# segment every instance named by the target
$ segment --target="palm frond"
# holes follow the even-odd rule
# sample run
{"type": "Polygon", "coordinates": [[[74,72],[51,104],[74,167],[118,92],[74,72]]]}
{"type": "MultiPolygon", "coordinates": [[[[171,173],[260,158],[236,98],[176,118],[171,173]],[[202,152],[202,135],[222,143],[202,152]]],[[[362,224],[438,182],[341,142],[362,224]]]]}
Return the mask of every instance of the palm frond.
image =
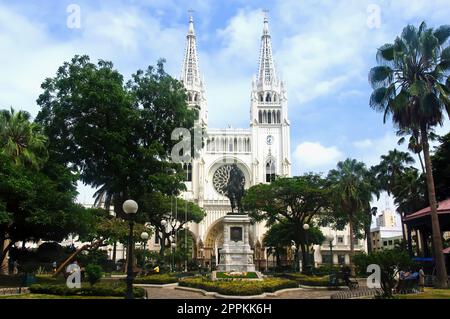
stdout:
{"type": "Polygon", "coordinates": [[[443,45],[450,37],[450,25],[444,25],[440,27],[434,31],[434,36],[438,39],[439,43],[439,45],[443,45]]]}

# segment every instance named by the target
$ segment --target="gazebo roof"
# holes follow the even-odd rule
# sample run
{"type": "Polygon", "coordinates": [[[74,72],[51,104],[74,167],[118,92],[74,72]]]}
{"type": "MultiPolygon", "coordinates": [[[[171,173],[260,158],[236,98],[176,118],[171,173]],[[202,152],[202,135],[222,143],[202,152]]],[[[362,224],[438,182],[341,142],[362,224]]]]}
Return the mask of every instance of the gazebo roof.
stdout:
{"type": "MultiPolygon", "coordinates": [[[[404,216],[404,221],[409,221],[428,216],[432,213],[430,207],[427,207],[405,217],[404,216]]],[[[448,199],[443,201],[439,202],[437,211],[438,215],[449,214],[450,214],[450,199],[448,199]]]]}

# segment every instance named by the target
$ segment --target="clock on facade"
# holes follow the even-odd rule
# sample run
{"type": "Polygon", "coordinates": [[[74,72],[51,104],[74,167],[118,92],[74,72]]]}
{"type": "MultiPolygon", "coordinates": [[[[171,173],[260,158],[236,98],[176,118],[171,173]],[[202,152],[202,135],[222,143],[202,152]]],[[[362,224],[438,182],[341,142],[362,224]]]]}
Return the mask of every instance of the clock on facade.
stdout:
{"type": "Polygon", "coordinates": [[[266,138],[266,142],[268,145],[272,145],[273,143],[274,137],[272,135],[268,135],[266,138]]]}

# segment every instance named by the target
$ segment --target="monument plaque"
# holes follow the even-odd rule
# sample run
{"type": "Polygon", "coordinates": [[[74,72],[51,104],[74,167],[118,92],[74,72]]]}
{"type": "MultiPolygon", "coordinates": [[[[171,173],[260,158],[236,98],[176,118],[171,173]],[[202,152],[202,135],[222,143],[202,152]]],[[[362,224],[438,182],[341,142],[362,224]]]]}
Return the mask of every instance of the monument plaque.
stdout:
{"type": "Polygon", "coordinates": [[[230,240],[235,242],[242,241],[242,227],[230,227],[230,240]]]}

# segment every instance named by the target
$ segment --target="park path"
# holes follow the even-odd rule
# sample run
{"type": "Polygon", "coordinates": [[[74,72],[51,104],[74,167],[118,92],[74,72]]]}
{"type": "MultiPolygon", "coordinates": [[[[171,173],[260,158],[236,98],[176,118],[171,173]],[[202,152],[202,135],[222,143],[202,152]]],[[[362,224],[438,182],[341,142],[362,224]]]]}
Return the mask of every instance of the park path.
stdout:
{"type": "MultiPolygon", "coordinates": [[[[145,287],[146,292],[147,290],[148,299],[218,299],[213,296],[206,296],[199,292],[188,291],[176,289],[172,286],[173,287],[165,287],[161,288],[157,287],[145,287]]],[[[303,289],[305,290],[290,291],[282,293],[278,296],[261,298],[264,299],[330,299],[332,294],[336,293],[336,291],[323,290],[303,289]]]]}

